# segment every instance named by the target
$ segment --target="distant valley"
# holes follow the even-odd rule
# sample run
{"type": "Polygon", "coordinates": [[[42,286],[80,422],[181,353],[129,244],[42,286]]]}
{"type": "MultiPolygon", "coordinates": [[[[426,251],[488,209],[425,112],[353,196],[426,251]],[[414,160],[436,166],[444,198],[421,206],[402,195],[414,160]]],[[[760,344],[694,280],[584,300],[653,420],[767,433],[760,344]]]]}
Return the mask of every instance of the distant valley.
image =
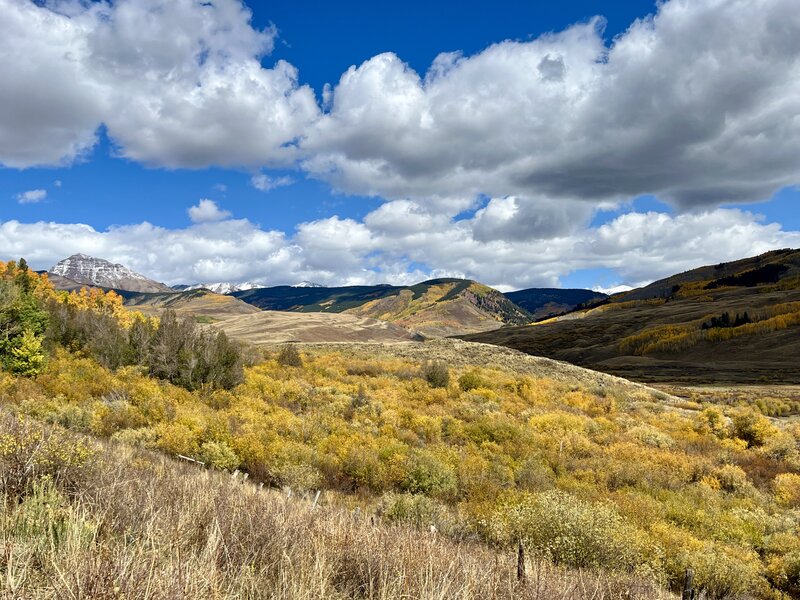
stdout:
{"type": "Polygon", "coordinates": [[[123,296],[126,305],[149,314],[157,314],[168,309],[195,317],[202,322],[225,322],[224,328],[249,341],[264,340],[268,332],[280,340],[313,341],[390,341],[434,338],[495,330],[507,325],[523,325],[542,317],[565,312],[588,300],[603,299],[605,295],[587,290],[531,289],[505,294],[475,281],[460,279],[434,279],[410,286],[385,285],[328,287],[305,281],[293,286],[260,287],[253,282],[239,283],[224,282],[167,286],[106,260],[78,254],[59,262],[48,274],[57,289],[75,290],[88,285],[114,290],[123,296]],[[277,313],[327,313],[325,319],[305,317],[282,317],[277,313]],[[263,311],[271,313],[249,318],[247,327],[234,325],[232,319],[245,315],[257,315],[263,311]],[[393,328],[375,327],[381,322],[391,323],[393,328]]]}
{"type": "Polygon", "coordinates": [[[460,279],[434,279],[411,286],[393,286],[387,285],[338,287],[324,288],[320,287],[298,288],[286,286],[256,289],[233,293],[234,296],[265,310],[280,310],[298,312],[314,312],[345,313],[392,322],[428,337],[442,337],[468,331],[475,332],[497,329],[506,324],[525,324],[533,319],[529,312],[516,305],[498,291],[473,281],[460,279]]]}
{"type": "Polygon", "coordinates": [[[800,250],[781,250],[737,261],[697,268],[612,297],[590,290],[537,288],[503,293],[477,282],[463,279],[435,279],[409,286],[384,285],[327,287],[305,282],[294,286],[261,287],[252,283],[238,284],[224,283],[170,287],[108,261],[77,254],[59,263],[48,273],[56,288],[73,290],[92,285],[119,292],[127,307],[153,315],[169,309],[222,328],[234,337],[257,344],[287,341],[314,342],[402,342],[454,336],[473,341],[500,345],[642,381],[676,383],[710,382],[755,383],[763,381],[800,383],[800,250]]]}

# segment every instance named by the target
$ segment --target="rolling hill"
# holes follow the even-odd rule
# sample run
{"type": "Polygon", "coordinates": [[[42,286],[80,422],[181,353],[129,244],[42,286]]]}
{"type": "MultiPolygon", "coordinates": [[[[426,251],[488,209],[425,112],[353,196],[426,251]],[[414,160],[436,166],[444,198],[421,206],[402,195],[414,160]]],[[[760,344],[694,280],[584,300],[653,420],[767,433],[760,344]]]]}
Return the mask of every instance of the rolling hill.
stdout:
{"type": "Polygon", "coordinates": [[[205,289],[197,289],[186,291],[174,291],[166,293],[136,293],[116,290],[122,297],[126,307],[148,314],[156,315],[168,309],[174,310],[177,314],[185,316],[190,315],[201,321],[211,322],[242,315],[247,315],[261,312],[259,309],[231,296],[218,294],[205,289]]]}
{"type": "Polygon", "coordinates": [[[391,322],[429,337],[436,337],[497,329],[506,324],[525,324],[532,320],[531,314],[516,305],[497,290],[470,280],[456,279],[434,279],[411,286],[357,286],[322,288],[318,287],[301,288],[286,286],[256,289],[237,292],[231,295],[262,309],[301,312],[347,313],[360,317],[368,317],[391,322]]]}
{"type": "Polygon", "coordinates": [[[734,262],[698,268],[604,300],[587,309],[583,309],[530,326],[504,328],[497,331],[465,336],[464,339],[511,347],[528,353],[557,359],[642,381],[655,382],[758,382],[767,379],[773,382],[796,383],[800,381],[800,250],[781,250],[734,262]]]}

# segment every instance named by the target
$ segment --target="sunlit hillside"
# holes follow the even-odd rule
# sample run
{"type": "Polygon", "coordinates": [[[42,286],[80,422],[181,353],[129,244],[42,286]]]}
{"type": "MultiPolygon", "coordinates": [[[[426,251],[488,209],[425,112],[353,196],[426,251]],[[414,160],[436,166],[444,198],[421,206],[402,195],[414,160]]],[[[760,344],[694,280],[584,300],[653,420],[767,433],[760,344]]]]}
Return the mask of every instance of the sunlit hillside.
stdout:
{"type": "Polygon", "coordinates": [[[469,340],[503,345],[533,354],[563,360],[642,381],[698,383],[800,383],[800,257],[800,250],[781,250],[742,260],[703,267],[655,282],[648,286],[615,296],[593,306],[526,327],[508,327],[497,331],[467,336],[469,340]]]}
{"type": "Polygon", "coordinates": [[[437,337],[497,329],[505,324],[527,324],[533,317],[493,288],[466,279],[434,279],[410,286],[393,286],[389,285],[336,287],[331,288],[317,287],[298,288],[286,286],[253,289],[236,292],[235,296],[262,309],[303,312],[346,313],[388,321],[428,337],[437,337]]]}

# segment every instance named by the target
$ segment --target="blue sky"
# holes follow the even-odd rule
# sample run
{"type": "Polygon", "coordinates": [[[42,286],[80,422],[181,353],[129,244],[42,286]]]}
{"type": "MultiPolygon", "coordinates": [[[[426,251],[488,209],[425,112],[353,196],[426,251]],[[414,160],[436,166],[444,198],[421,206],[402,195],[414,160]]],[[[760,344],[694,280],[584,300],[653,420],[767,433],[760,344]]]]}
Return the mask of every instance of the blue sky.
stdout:
{"type": "MultiPolygon", "coordinates": [[[[379,2],[348,2],[346,11],[339,4],[319,1],[293,2],[249,2],[254,28],[277,27],[278,33],[274,51],[262,61],[266,67],[285,59],[299,69],[300,79],[320,95],[325,84],[335,84],[344,71],[380,53],[392,50],[419,72],[425,72],[438,53],[458,50],[470,55],[504,39],[528,39],[601,14],[607,19],[606,35],[609,39],[625,29],[634,19],[651,13],[655,5],[652,1],[620,2],[573,2],[561,3],[509,2],[495,3],[409,2],[398,4],[379,2]]],[[[169,228],[187,225],[186,207],[203,197],[215,199],[235,214],[267,226],[291,231],[296,223],[335,215],[360,218],[379,203],[373,199],[333,194],[329,186],[294,175],[297,184],[263,193],[250,186],[250,172],[224,169],[172,170],[145,167],[138,163],[116,158],[110,141],[103,136],[88,161],[63,169],[0,170],[0,195],[5,201],[2,219],[75,221],[101,228],[146,220],[169,228]],[[10,201],[21,191],[31,189],[48,189],[48,202],[20,205],[10,201]]]]}
{"type": "MultiPolygon", "coordinates": [[[[790,47],[783,56],[742,55],[758,78],[733,67],[706,73],[690,59],[718,54],[731,60],[729,32],[775,41],[769,23],[789,4],[753,2],[720,10],[713,0],[700,0],[688,8],[677,0],[665,4],[654,21],[640,21],[658,10],[652,2],[428,2],[339,4],[313,1],[268,3],[219,0],[209,6],[193,1],[128,0],[88,8],[72,2],[41,6],[22,0],[0,0],[11,34],[0,45],[0,76],[12,85],[0,100],[0,237],[0,252],[8,259],[22,252],[41,268],[74,251],[100,254],[170,283],[246,279],[273,284],[312,279],[323,283],[408,282],[438,275],[470,276],[505,289],[544,285],[605,288],[643,283],[677,270],[799,243],[798,143],[774,134],[798,115],[792,87],[773,85],[798,74],[797,54],[790,47]],[[62,50],[81,71],[62,81],[47,75],[53,52],[62,50]],[[86,33],[63,37],[47,18],[60,19],[86,33]],[[214,202],[212,213],[187,212],[203,200],[214,202]],[[188,46],[162,40],[167,30],[179,39],[183,27],[188,46]]],[[[786,14],[790,38],[797,19],[786,14]]]]}

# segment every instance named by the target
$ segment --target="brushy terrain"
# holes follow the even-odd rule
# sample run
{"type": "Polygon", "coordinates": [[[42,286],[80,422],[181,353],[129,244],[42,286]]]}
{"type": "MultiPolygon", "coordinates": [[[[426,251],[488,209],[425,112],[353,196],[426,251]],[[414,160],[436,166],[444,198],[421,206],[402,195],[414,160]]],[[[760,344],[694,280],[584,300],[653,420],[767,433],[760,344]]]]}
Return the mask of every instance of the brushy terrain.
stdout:
{"type": "Polygon", "coordinates": [[[162,456],[113,443],[96,443],[4,413],[0,418],[0,472],[4,494],[0,525],[2,593],[7,598],[93,598],[168,599],[176,598],[373,599],[419,598],[604,600],[634,598],[653,600],[672,597],[641,578],[560,568],[544,560],[528,561],[525,581],[517,581],[515,556],[472,541],[456,541],[408,526],[376,523],[370,518],[325,501],[313,508],[312,502],[231,479],[230,475],[177,463],[162,456]]]}
{"type": "Polygon", "coordinates": [[[12,270],[0,324],[31,323],[29,329],[9,326],[8,350],[0,377],[0,399],[5,411],[108,441],[98,452],[60,432],[54,444],[39,442],[36,426],[3,420],[0,447],[7,539],[3,581],[11,596],[71,597],[64,589],[81,589],[84,597],[116,597],[115,587],[173,597],[183,588],[192,597],[501,598],[505,597],[650,598],[680,586],[686,568],[695,569],[695,584],[707,598],[791,598],[800,595],[800,422],[770,420],[756,407],[695,402],[606,375],[489,346],[449,341],[410,345],[278,346],[220,373],[205,370],[205,357],[220,345],[173,316],[147,324],[118,310],[113,300],[53,297],[44,282],[12,270]],[[539,568],[524,585],[515,583],[514,552],[520,543],[539,568]],[[279,489],[291,489],[293,497],[324,490],[321,512],[283,500],[279,489]],[[84,312],[117,320],[116,335],[110,341],[84,312]],[[133,349],[161,352],[163,360],[109,360],[133,349]],[[60,514],[72,525],[37,529],[44,516],[60,514]],[[188,457],[206,464],[178,466],[150,452],[188,457]],[[68,349],[55,322],[74,329],[68,349]],[[248,474],[245,486],[215,470],[248,474]],[[60,307],[66,303],[75,310],[65,322],[60,307]],[[100,552],[91,540],[100,540],[112,549],[100,552]],[[24,554],[41,543],[41,556],[24,554]]]}
{"type": "Polygon", "coordinates": [[[800,486],[799,425],[777,426],[751,409],[695,406],[673,407],[643,388],[593,388],[495,369],[412,362],[402,359],[359,359],[331,350],[298,354],[300,361],[278,354],[245,370],[245,382],[231,390],[191,391],[144,376],[138,368],[105,369],[93,361],[61,351],[51,358],[47,370],[33,378],[3,376],[0,393],[4,405],[42,420],[128,444],[196,458],[220,470],[244,470],[253,481],[301,492],[324,488],[367,513],[427,530],[431,524],[447,539],[479,541],[510,552],[521,539],[531,554],[569,567],[641,577],[668,587],[679,585],[684,569],[691,566],[709,597],[778,597],[776,590],[797,594],[800,571],[800,486]]]}

